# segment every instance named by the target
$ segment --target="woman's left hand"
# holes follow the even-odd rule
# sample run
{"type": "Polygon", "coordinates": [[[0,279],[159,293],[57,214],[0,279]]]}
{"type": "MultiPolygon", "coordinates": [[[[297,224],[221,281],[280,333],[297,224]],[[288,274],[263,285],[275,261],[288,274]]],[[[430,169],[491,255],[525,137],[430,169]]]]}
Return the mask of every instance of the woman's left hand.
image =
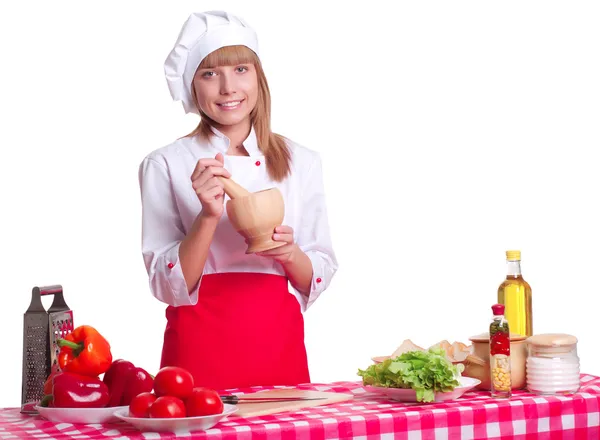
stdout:
{"type": "Polygon", "coordinates": [[[286,244],[277,248],[257,253],[260,256],[271,257],[283,265],[291,263],[295,255],[300,249],[294,242],[294,232],[292,228],[288,226],[283,225],[275,228],[273,239],[275,241],[281,241],[286,243],[286,244]]]}

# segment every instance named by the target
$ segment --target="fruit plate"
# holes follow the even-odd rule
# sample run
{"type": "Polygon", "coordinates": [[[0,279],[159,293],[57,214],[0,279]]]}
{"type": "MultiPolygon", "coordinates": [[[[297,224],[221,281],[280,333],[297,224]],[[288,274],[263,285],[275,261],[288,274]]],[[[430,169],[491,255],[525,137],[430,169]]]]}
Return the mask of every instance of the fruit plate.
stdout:
{"type": "MultiPolygon", "coordinates": [[[[371,386],[365,386],[365,390],[384,395],[390,399],[405,402],[417,402],[416,391],[412,389],[394,388],[371,386]]],[[[443,393],[439,392],[435,393],[435,402],[440,402],[458,399],[461,396],[481,383],[481,381],[477,379],[463,376],[459,378],[460,385],[452,391],[443,393]]]]}
{"type": "Polygon", "coordinates": [[[66,408],[46,407],[34,406],[39,415],[51,422],[58,423],[71,423],[92,424],[113,423],[120,421],[115,415],[115,411],[122,410],[128,410],[128,406],[93,408],[66,408]]]}
{"type": "Polygon", "coordinates": [[[224,404],[224,409],[222,413],[214,415],[193,417],[177,418],[147,418],[129,417],[129,408],[120,409],[114,413],[116,417],[132,425],[141,431],[158,432],[171,432],[177,434],[185,434],[196,431],[208,430],[227,417],[237,411],[237,405],[224,404]]]}

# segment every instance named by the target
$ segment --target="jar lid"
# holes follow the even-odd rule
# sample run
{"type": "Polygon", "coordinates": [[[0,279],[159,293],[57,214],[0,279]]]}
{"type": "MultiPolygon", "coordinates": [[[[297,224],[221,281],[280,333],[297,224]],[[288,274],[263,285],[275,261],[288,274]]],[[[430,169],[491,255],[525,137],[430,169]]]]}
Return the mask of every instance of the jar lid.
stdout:
{"type": "MultiPolygon", "coordinates": [[[[473,336],[468,339],[472,342],[489,342],[489,332],[488,332],[473,336]]],[[[513,342],[518,342],[527,339],[527,336],[525,336],[518,334],[511,333],[510,336],[510,341],[513,342]]]]}
{"type": "Polygon", "coordinates": [[[540,334],[532,336],[527,339],[527,342],[532,345],[540,347],[562,347],[575,345],[578,341],[576,337],[568,334],[552,333],[546,334],[540,334]]]}

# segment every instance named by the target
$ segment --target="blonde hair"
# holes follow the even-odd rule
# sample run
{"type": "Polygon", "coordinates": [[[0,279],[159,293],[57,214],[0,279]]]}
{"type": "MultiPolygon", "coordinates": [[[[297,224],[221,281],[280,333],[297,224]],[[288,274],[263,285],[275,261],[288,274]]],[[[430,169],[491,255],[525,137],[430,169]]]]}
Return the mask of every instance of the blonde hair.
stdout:
{"type": "MultiPolygon", "coordinates": [[[[259,59],[253,51],[244,46],[225,46],[211,53],[202,61],[198,69],[204,69],[227,65],[254,64],[257,73],[258,85],[258,95],[256,105],[249,116],[256,134],[258,146],[264,155],[268,173],[271,178],[276,181],[281,181],[289,174],[291,167],[291,154],[284,137],[272,132],[270,124],[271,100],[268,84],[259,59]]],[[[207,140],[213,134],[210,127],[216,123],[198,107],[201,119],[199,125],[189,134],[184,137],[190,137],[198,135],[207,140]]],[[[192,94],[195,102],[197,103],[194,87],[192,85],[192,94]]]]}

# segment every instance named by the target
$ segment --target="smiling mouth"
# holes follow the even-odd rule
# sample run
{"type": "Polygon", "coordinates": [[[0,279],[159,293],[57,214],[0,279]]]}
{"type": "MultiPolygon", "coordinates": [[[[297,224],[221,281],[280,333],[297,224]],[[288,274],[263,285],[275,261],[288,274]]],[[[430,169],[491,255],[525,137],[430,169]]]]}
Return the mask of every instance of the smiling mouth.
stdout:
{"type": "Polygon", "coordinates": [[[217,103],[217,106],[224,109],[231,109],[239,107],[240,105],[244,100],[243,98],[242,100],[232,101],[227,102],[223,103],[217,103]]]}

